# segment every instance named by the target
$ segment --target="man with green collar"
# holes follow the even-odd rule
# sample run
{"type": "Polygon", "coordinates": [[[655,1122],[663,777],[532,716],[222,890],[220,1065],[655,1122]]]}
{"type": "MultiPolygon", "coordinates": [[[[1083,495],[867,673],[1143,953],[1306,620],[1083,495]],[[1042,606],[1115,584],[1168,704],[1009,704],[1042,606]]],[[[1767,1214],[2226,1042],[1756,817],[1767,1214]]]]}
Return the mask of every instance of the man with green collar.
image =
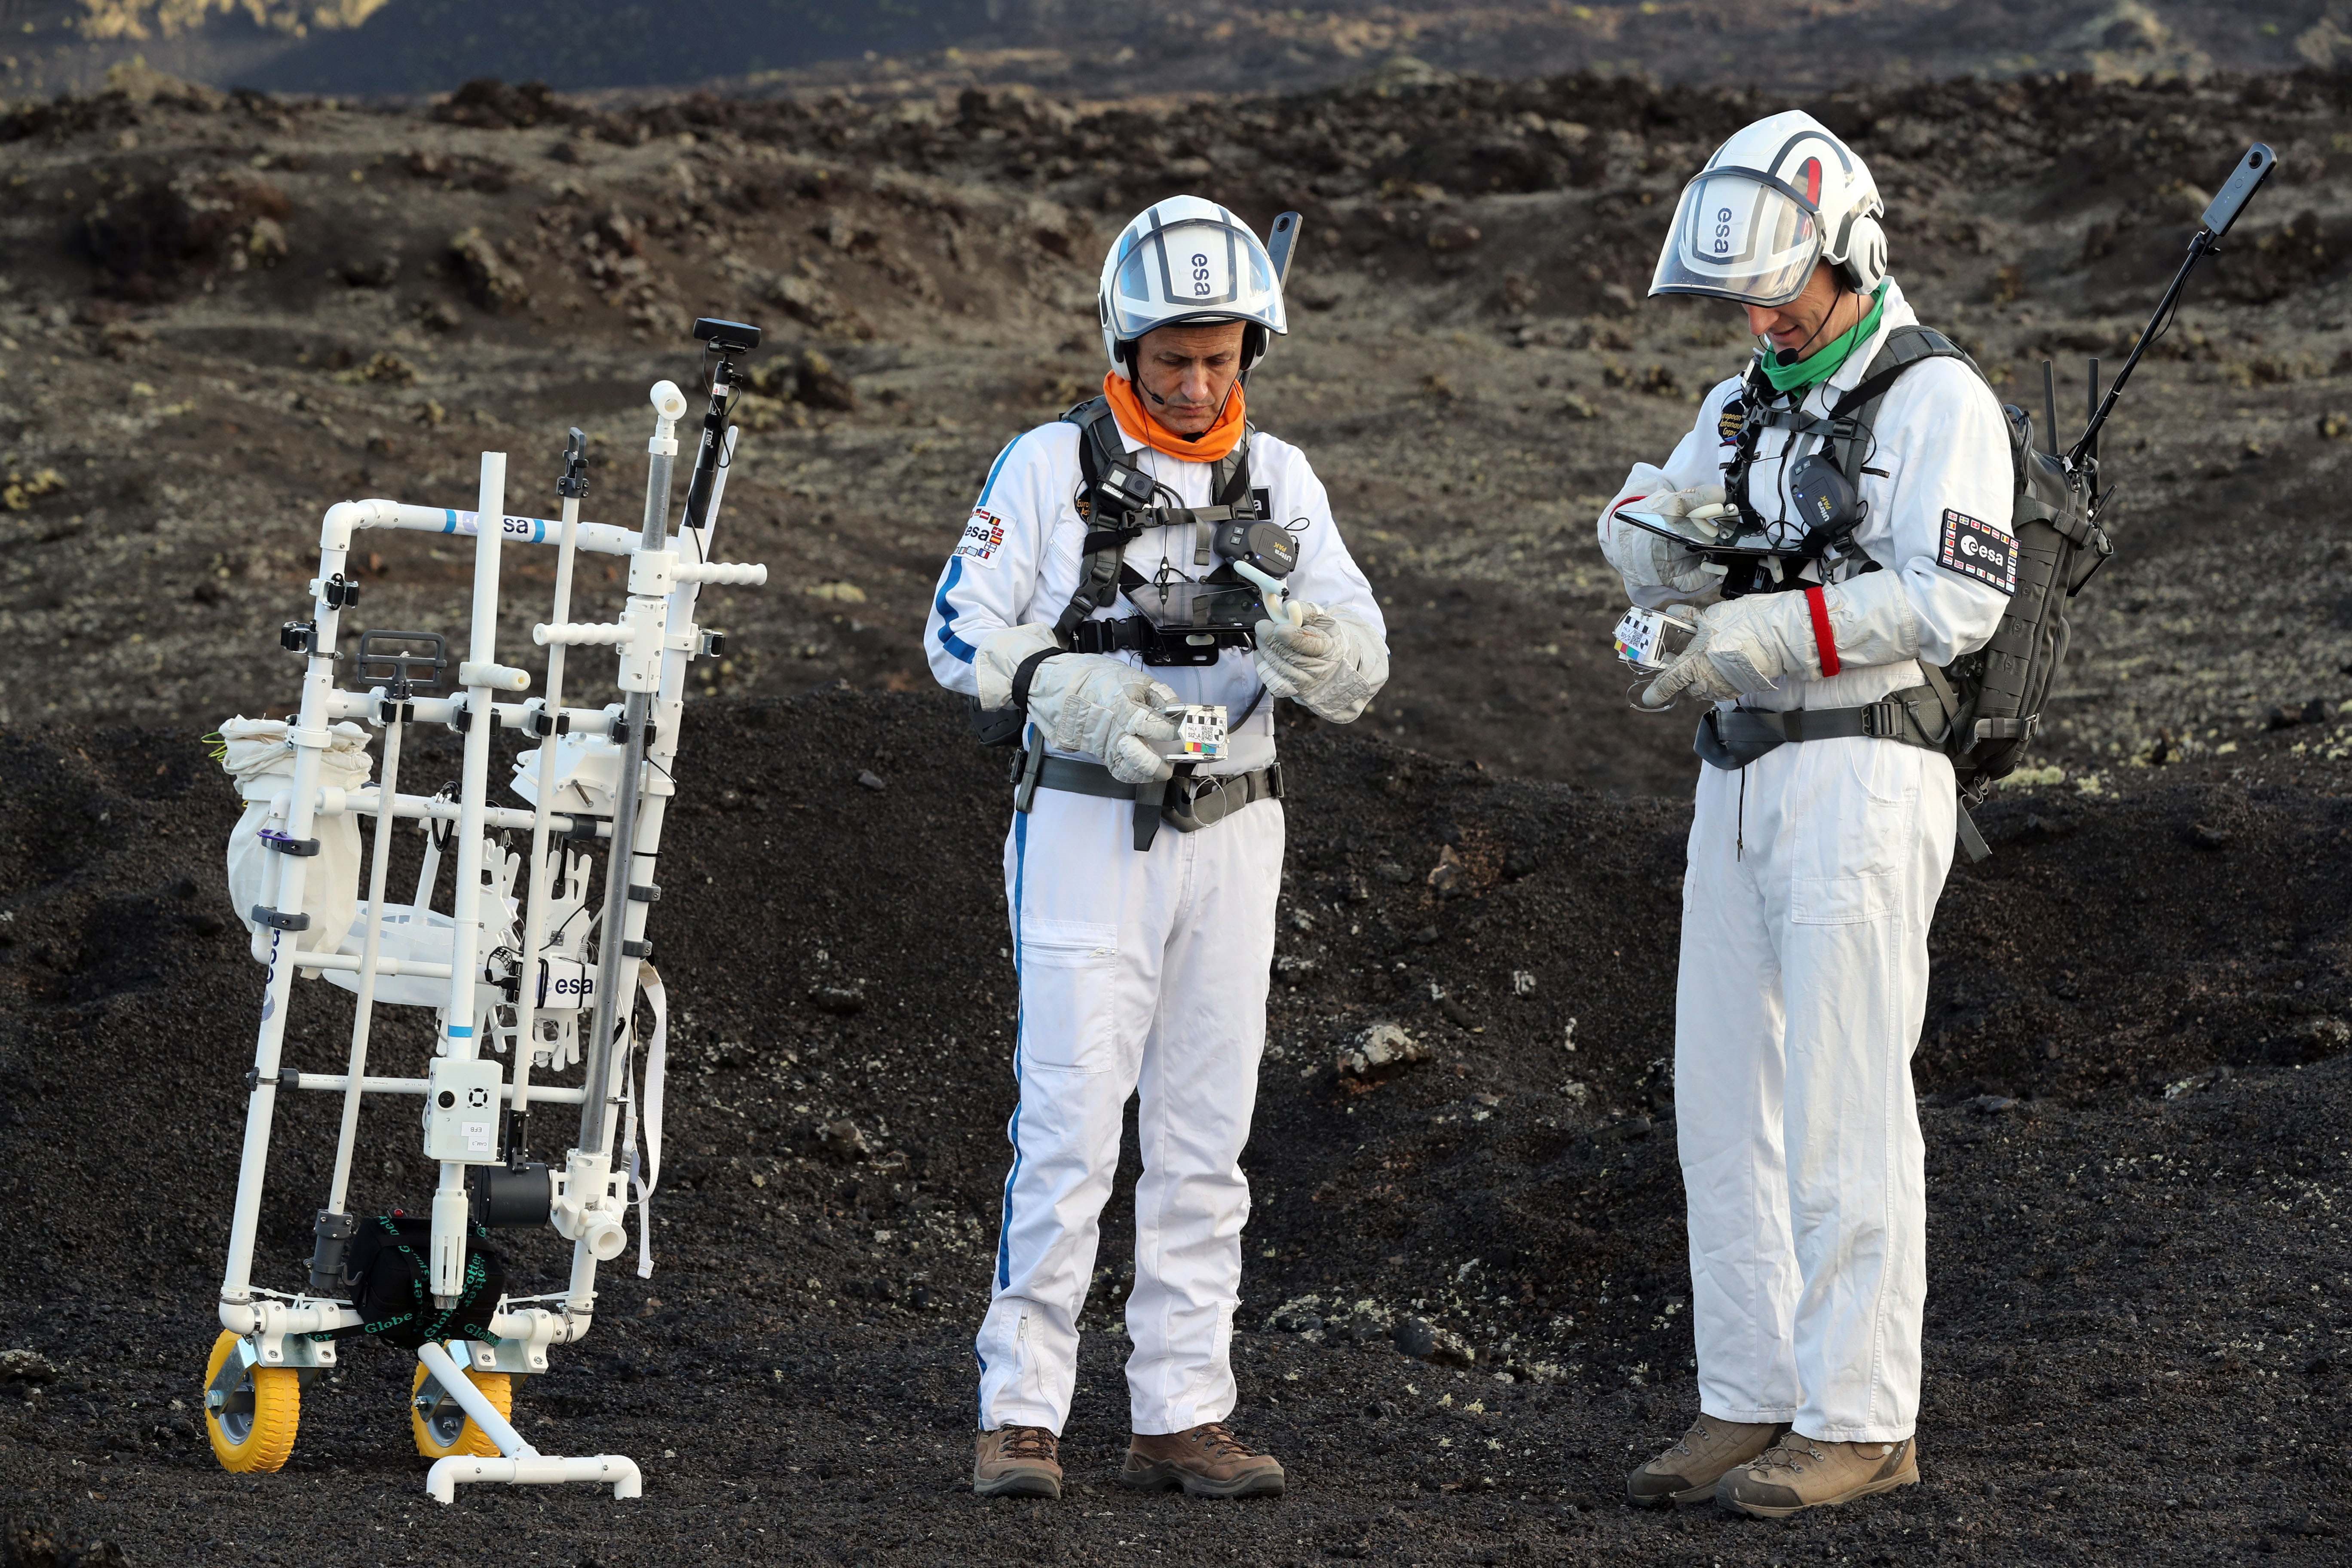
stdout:
{"type": "Polygon", "coordinates": [[[1706,1501],[1771,1518],[1915,1484],[1925,1277],[1924,1151],[1909,1072],[1929,982],[1926,935],[1955,848],[1958,802],[1927,674],[1989,641],[2014,590],[2011,451],[2003,413],[1964,359],[1913,356],[1928,339],[1887,269],[1882,202],[1862,160],[1810,115],[1788,111],[1734,135],[1685,189],[1650,291],[1728,300],[1759,342],[1748,372],[1716,387],[1664,466],[1637,465],[1601,520],[1601,543],[1638,605],[1696,613],[1697,634],[1643,694],[1648,707],[1701,698],[1700,775],[1685,882],[1675,1058],[1679,1150],[1686,1190],[1700,1415],[1685,1437],[1628,1478],[1635,1502],[1706,1501]],[[1659,530],[1626,519],[1687,519],[1727,509],[1780,553],[1713,566],[1659,530]],[[1815,460],[1838,438],[1835,419],[1873,400],[1851,469],[1815,460]]]}

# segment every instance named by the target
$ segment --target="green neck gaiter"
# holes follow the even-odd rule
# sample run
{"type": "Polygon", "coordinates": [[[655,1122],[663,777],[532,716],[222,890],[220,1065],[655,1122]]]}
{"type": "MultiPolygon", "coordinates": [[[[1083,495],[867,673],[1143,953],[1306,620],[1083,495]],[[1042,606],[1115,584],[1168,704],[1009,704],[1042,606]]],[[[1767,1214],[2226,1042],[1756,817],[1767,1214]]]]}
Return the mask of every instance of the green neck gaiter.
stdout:
{"type": "Polygon", "coordinates": [[[1841,367],[1855,347],[1875,332],[1883,312],[1887,285],[1883,281],[1874,292],[1871,309],[1854,327],[1799,362],[1785,366],[1776,363],[1777,355],[1769,351],[1759,351],[1759,366],[1768,381],[1778,392],[1790,393],[1810,388],[1832,377],[1841,367]]]}

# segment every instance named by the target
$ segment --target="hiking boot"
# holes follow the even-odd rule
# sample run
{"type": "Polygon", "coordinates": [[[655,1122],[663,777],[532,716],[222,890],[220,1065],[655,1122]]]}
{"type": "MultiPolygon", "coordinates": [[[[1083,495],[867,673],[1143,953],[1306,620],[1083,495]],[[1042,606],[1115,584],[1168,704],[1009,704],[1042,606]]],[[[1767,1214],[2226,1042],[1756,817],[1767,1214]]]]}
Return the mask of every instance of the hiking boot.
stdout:
{"type": "Polygon", "coordinates": [[[1282,1467],[1272,1457],[1254,1452],[1239,1441],[1223,1423],[1213,1422],[1170,1435],[1132,1435],[1126,1460],[1117,1478],[1120,1484],[1133,1489],[1161,1491],[1179,1489],[1194,1497],[1234,1498],[1283,1495],[1286,1483],[1282,1467]]]}
{"type": "Polygon", "coordinates": [[[1715,1493],[1717,1502],[1756,1518],[1780,1519],[1810,1508],[1834,1505],[1918,1483],[1916,1439],[1893,1442],[1836,1442],[1805,1437],[1791,1431],[1766,1454],[1722,1476],[1715,1493]]]}
{"type": "Polygon", "coordinates": [[[979,1497],[1034,1497],[1058,1500],[1061,1493],[1063,1472],[1058,1461],[1058,1446],[1055,1435],[1044,1427],[1012,1425],[978,1434],[971,1489],[979,1497]]]}
{"type": "Polygon", "coordinates": [[[1679,1441],[1627,1477],[1627,1497],[1635,1506],[1693,1506],[1705,1503],[1717,1496],[1717,1483],[1725,1474],[1766,1452],[1789,1428],[1786,1424],[1730,1422],[1702,1414],[1679,1441]]]}

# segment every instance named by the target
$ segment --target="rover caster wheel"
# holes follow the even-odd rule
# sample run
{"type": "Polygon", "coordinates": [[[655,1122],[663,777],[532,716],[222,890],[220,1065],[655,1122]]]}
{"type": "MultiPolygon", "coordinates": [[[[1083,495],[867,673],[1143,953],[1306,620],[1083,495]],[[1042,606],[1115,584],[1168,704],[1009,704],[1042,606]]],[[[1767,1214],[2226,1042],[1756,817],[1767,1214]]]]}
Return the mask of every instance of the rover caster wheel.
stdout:
{"type": "Polygon", "coordinates": [[[226,1387],[214,1386],[225,1368],[236,1359],[244,1342],[240,1336],[225,1329],[217,1337],[205,1368],[205,1426],[212,1448],[221,1467],[233,1473],[273,1472],[282,1468],[293,1448],[299,1415],[299,1381],[296,1370],[248,1365],[226,1387]]]}
{"type": "MultiPolygon", "coordinates": [[[[409,1413],[413,1436],[419,1454],[433,1460],[457,1456],[496,1458],[500,1454],[496,1443],[478,1427],[426,1366],[418,1363],[413,1382],[409,1413]]],[[[502,1416],[511,1418],[513,1378],[509,1373],[467,1372],[468,1378],[502,1416]]],[[[452,1354],[464,1366],[463,1352],[452,1354]]]]}

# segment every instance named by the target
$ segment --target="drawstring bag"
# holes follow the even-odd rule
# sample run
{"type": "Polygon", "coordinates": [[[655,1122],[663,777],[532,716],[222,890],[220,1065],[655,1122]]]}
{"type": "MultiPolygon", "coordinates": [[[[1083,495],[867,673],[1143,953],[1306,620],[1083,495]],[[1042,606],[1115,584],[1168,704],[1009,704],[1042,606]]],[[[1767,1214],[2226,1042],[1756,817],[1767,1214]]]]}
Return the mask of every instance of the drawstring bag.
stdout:
{"type": "Polygon", "coordinates": [[[358,1327],[340,1333],[362,1332],[412,1351],[426,1342],[463,1339],[498,1343],[490,1324],[504,1290],[502,1262],[487,1246],[488,1231],[478,1223],[467,1225],[466,1270],[460,1295],[446,1308],[436,1304],[431,1289],[429,1256],[431,1224],[426,1216],[396,1214],[372,1217],[362,1223],[352,1242],[349,1267],[353,1305],[362,1321],[358,1327]]]}
{"type": "MultiPolygon", "coordinates": [[[[287,721],[238,718],[221,725],[219,760],[247,804],[226,848],[226,872],[233,907],[250,931],[257,928],[252,911],[257,905],[276,908],[280,864],[295,858],[269,849],[264,840],[275,798],[290,789],[298,750],[286,739],[287,721]]],[[[314,816],[311,835],[320,845],[317,856],[300,858],[306,862],[302,911],[310,917],[308,928],[293,934],[297,951],[336,952],[353,923],[359,900],[361,835],[356,813],[314,816]]],[[[319,785],[352,791],[368,784],[373,773],[366,730],[347,721],[332,727],[331,744],[320,759],[319,785]]]]}

